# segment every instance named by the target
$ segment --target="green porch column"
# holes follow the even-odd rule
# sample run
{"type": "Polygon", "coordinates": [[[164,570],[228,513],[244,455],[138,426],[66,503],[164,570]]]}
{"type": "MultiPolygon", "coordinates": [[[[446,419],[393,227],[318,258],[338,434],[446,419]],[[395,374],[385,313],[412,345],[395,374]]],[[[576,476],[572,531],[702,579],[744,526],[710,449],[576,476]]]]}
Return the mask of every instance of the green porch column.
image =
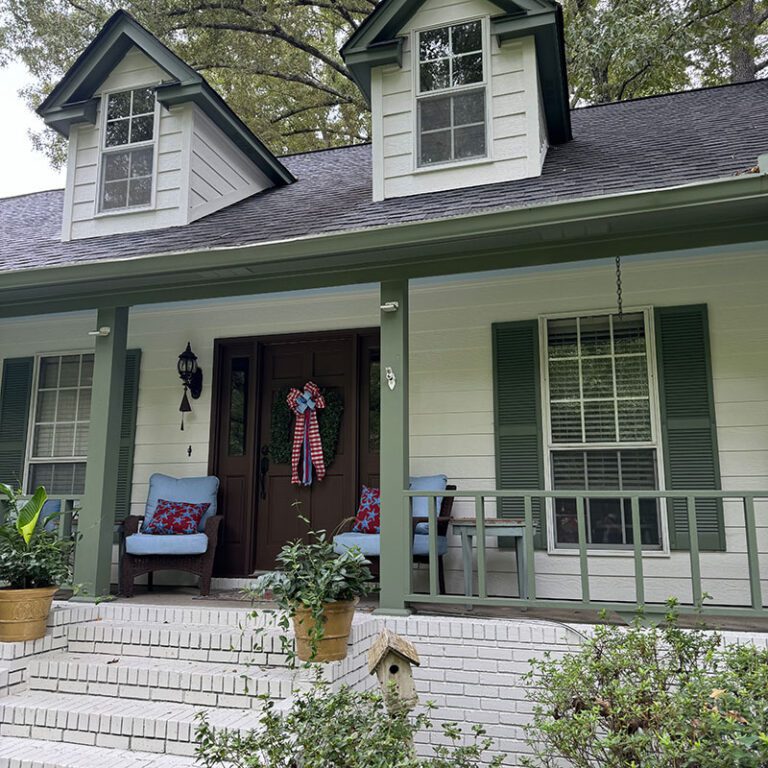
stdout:
{"type": "Polygon", "coordinates": [[[90,602],[109,594],[115,512],[116,505],[122,405],[129,309],[124,307],[98,309],[96,329],[109,328],[108,335],[96,336],[85,492],[79,516],[79,538],[76,551],[74,584],[80,586],[80,593],[75,599],[90,602]]]}
{"type": "Polygon", "coordinates": [[[408,396],[409,288],[407,279],[381,283],[381,305],[393,311],[381,311],[381,409],[380,460],[381,513],[380,592],[380,613],[391,615],[408,615],[404,597],[411,587],[410,543],[412,534],[409,508],[403,503],[402,492],[409,484],[409,401],[408,396]],[[390,387],[394,375],[394,388],[390,387]]]}

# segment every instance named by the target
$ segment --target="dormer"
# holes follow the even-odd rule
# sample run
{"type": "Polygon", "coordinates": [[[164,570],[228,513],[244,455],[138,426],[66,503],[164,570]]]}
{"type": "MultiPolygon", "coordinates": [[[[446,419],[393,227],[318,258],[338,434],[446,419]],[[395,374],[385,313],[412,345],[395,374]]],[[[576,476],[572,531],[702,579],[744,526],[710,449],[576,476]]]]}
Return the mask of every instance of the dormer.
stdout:
{"type": "Polygon", "coordinates": [[[342,49],[342,56],[372,108],[373,200],[476,186],[540,175],[548,146],[568,141],[571,136],[561,8],[554,0],[387,0],[383,0],[342,49]]]}
{"type": "Polygon", "coordinates": [[[64,204],[62,240],[66,240],[184,225],[261,191],[293,182],[294,178],[203,79],[127,13],[117,11],[37,110],[46,123],[68,139],[68,156],[64,204]]]}

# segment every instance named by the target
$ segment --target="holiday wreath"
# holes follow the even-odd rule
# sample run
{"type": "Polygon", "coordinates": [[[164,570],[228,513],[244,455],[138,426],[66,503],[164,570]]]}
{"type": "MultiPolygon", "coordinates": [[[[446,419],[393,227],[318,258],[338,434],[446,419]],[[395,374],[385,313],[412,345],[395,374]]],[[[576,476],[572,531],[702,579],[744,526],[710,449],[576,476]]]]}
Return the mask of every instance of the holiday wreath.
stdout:
{"type": "MultiPolygon", "coordinates": [[[[287,401],[291,389],[286,387],[278,391],[272,404],[270,458],[275,464],[287,464],[291,462],[292,456],[294,415],[287,401]]],[[[344,408],[343,396],[338,390],[322,388],[321,393],[325,400],[325,408],[319,411],[317,417],[324,461],[326,469],[331,465],[335,457],[338,445],[344,408]]]]}

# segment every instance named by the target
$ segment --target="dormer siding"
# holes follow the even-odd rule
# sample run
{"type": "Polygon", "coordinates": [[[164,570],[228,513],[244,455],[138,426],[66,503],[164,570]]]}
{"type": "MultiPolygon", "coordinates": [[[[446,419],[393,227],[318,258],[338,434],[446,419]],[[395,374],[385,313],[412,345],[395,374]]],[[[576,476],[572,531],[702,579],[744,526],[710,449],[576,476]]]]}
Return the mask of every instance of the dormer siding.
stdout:
{"type": "Polygon", "coordinates": [[[511,40],[500,46],[490,31],[490,19],[499,13],[498,7],[484,0],[467,0],[452,4],[444,0],[427,0],[399,33],[403,40],[402,66],[387,65],[374,68],[371,73],[371,99],[373,127],[374,200],[474,186],[540,175],[547,148],[546,124],[541,104],[534,37],[525,37],[511,40]],[[474,20],[482,20],[486,93],[487,149],[484,157],[465,161],[455,161],[420,167],[418,162],[417,109],[418,74],[417,47],[418,31],[431,28],[474,20]]]}

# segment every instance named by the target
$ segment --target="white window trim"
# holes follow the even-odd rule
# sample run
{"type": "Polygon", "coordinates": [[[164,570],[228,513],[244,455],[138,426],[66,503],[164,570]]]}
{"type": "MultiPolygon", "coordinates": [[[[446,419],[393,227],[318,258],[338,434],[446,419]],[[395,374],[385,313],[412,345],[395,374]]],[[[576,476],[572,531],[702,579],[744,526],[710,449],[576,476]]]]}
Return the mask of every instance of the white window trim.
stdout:
{"type": "Polygon", "coordinates": [[[156,81],[148,84],[141,84],[129,87],[121,87],[102,91],[100,98],[99,132],[98,143],[97,181],[94,209],[94,218],[101,218],[146,212],[156,209],[156,198],[159,156],[159,146],[161,107],[159,101],[155,98],[153,130],[153,136],[151,141],[139,142],[106,148],[107,100],[109,95],[148,88],[157,88],[161,83],[156,81]],[[102,180],[104,163],[103,159],[105,155],[114,152],[144,148],[153,146],[153,160],[150,203],[145,205],[106,210],[101,210],[102,180]]]}
{"type": "MultiPolygon", "coordinates": [[[[614,443],[589,443],[587,448],[596,450],[651,449],[656,451],[658,485],[661,490],[666,488],[661,424],[660,401],[658,389],[657,361],[655,342],[654,313],[651,305],[624,307],[624,314],[643,313],[645,320],[648,382],[649,386],[649,405],[651,413],[651,441],[621,443],[619,447],[614,443]]],[[[551,438],[547,328],[547,320],[617,314],[615,308],[607,308],[543,314],[538,317],[539,329],[540,383],[542,396],[543,464],[546,490],[553,491],[551,454],[553,450],[577,450],[586,448],[584,443],[552,443],[551,438]]],[[[557,547],[555,540],[555,512],[552,498],[547,500],[546,506],[547,524],[547,552],[552,555],[579,556],[578,547],[557,547]]],[[[671,557],[666,500],[661,500],[659,505],[661,544],[661,549],[643,549],[643,557],[671,557]]],[[[588,547],[590,557],[635,557],[633,548],[611,549],[607,547],[596,548],[588,547]]]]}
{"type": "MultiPolygon", "coordinates": [[[[36,353],[34,358],[32,386],[30,396],[30,403],[28,417],[28,426],[24,462],[22,489],[27,490],[31,474],[31,465],[36,464],[75,463],[87,463],[87,455],[82,457],[54,457],[39,459],[33,457],[34,432],[36,420],[41,361],[45,358],[52,357],[59,357],[71,355],[81,355],[94,354],[93,349],[71,350],[55,350],[44,352],[36,353]]],[[[60,494],[51,494],[55,497],[60,494]]]]}
{"type": "Polygon", "coordinates": [[[421,27],[410,32],[412,94],[412,126],[413,132],[412,173],[423,173],[438,170],[452,169],[493,162],[493,149],[491,123],[492,109],[491,45],[492,41],[490,33],[490,16],[473,16],[421,27]],[[481,89],[485,91],[484,106],[485,114],[486,154],[481,156],[420,165],[420,135],[419,102],[426,98],[456,94],[461,92],[481,89]],[[481,21],[483,78],[481,82],[446,88],[435,91],[421,91],[420,74],[419,36],[422,32],[461,25],[473,21],[481,21]]]}

